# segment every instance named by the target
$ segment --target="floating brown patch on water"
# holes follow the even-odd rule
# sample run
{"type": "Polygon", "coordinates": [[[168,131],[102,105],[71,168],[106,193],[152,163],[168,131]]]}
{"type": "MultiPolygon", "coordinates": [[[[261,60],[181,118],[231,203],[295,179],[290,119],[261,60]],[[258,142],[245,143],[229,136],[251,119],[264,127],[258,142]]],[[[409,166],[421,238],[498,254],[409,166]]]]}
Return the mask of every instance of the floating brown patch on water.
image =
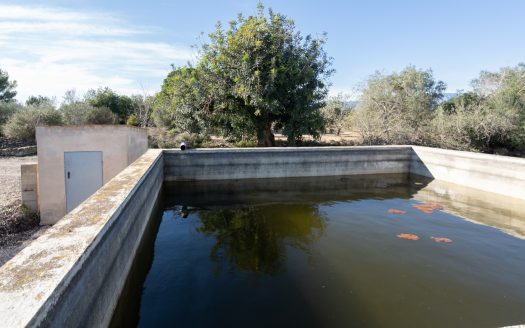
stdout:
{"type": "Polygon", "coordinates": [[[419,210],[424,213],[428,214],[432,214],[434,210],[442,210],[443,208],[443,206],[435,203],[424,203],[420,204],[415,204],[411,206],[419,210]]]}
{"type": "Polygon", "coordinates": [[[397,235],[398,238],[410,240],[419,240],[419,237],[417,235],[411,234],[402,233],[402,234],[397,235]]]}
{"type": "Polygon", "coordinates": [[[452,240],[448,238],[444,237],[429,237],[436,242],[441,243],[452,243],[452,240]]]}
{"type": "Polygon", "coordinates": [[[406,214],[407,212],[403,210],[394,209],[390,209],[389,208],[388,213],[397,214],[406,214]]]}

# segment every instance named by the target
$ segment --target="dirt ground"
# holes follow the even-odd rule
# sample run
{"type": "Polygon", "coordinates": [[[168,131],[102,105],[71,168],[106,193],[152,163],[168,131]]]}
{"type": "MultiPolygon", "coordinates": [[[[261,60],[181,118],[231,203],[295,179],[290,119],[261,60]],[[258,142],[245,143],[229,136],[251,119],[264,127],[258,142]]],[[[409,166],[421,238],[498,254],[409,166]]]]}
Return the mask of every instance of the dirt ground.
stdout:
{"type": "MultiPolygon", "coordinates": [[[[356,132],[344,131],[338,135],[334,134],[325,134],[321,135],[321,139],[318,141],[322,145],[347,145],[345,144],[351,145],[359,141],[359,136],[356,132]]],[[[278,140],[282,140],[282,141],[286,140],[286,136],[279,134],[275,134],[275,139],[278,140]]],[[[312,141],[313,139],[311,136],[307,135],[303,137],[304,141],[312,141]]]]}
{"type": "Polygon", "coordinates": [[[0,157],[0,207],[6,206],[16,200],[21,200],[20,181],[20,165],[24,163],[37,162],[37,156],[29,156],[27,157],[0,157]]]}
{"type": "MultiPolygon", "coordinates": [[[[0,157],[0,210],[3,212],[9,208],[15,208],[20,207],[21,199],[20,174],[20,165],[23,163],[36,162],[36,156],[29,156],[27,157],[0,157]]],[[[29,230],[17,233],[9,234],[0,234],[0,267],[22,249],[32,240],[38,237],[46,228],[37,226],[29,230]]]]}

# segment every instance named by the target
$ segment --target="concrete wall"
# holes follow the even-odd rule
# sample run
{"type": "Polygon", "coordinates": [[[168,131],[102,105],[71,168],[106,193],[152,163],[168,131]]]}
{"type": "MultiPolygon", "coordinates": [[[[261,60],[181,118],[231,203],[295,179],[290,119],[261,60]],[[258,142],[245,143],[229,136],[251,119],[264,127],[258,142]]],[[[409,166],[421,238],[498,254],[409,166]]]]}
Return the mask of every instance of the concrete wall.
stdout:
{"type": "Polygon", "coordinates": [[[148,142],[147,129],[131,128],[130,133],[128,133],[128,144],[127,148],[128,152],[128,164],[132,163],[143,154],[145,153],[148,148],[148,142]]]}
{"type": "Polygon", "coordinates": [[[325,147],[303,148],[270,148],[240,149],[193,149],[184,151],[176,150],[165,150],[165,181],[214,180],[260,178],[323,176],[373,174],[408,173],[412,151],[410,146],[379,146],[377,147],[325,147]]]}
{"type": "MultiPolygon", "coordinates": [[[[362,147],[200,150],[181,151],[173,150],[150,150],[8,262],[0,268],[0,317],[4,327],[40,326],[106,326],[111,318],[144,232],[151,223],[150,216],[158,199],[163,181],[196,181],[217,180],[221,183],[228,183],[227,179],[350,175],[373,173],[412,173],[462,184],[466,186],[500,193],[497,203],[508,196],[518,197],[525,194],[524,184],[525,160],[505,157],[408,146],[362,147]]],[[[460,188],[455,194],[450,193],[450,208],[465,214],[463,202],[472,202],[460,188]]],[[[444,191],[442,185],[431,182],[432,189],[415,190],[417,199],[430,200],[444,191]]],[[[525,227],[522,221],[506,220],[499,227],[513,233],[520,233],[525,227]]],[[[492,194],[484,194],[483,199],[490,199],[488,207],[492,207],[492,194]]],[[[523,201],[510,201],[517,208],[523,201]]],[[[479,223],[494,224],[482,218],[479,223]]]]}
{"type": "Polygon", "coordinates": [[[38,163],[25,163],[21,165],[21,188],[22,204],[34,211],[38,211],[38,163]]]}
{"type": "Polygon", "coordinates": [[[37,127],[36,134],[38,151],[39,177],[39,205],[41,224],[52,224],[56,222],[66,214],[66,201],[64,167],[64,152],[71,151],[103,151],[103,183],[106,183],[147,150],[147,130],[127,126],[99,125],[85,125],[83,126],[47,126],[37,127]]]}
{"type": "Polygon", "coordinates": [[[151,224],[151,215],[158,200],[163,180],[163,163],[161,150],[150,150],[89,198],[0,268],[0,316],[3,327],[47,326],[56,327],[103,327],[108,325],[120,295],[145,229],[151,224]]]}
{"type": "Polygon", "coordinates": [[[434,148],[414,146],[412,156],[410,167],[410,173],[426,176],[435,179],[454,183],[463,186],[478,189],[484,191],[522,199],[525,199],[525,159],[494,155],[450,150],[434,148]]]}

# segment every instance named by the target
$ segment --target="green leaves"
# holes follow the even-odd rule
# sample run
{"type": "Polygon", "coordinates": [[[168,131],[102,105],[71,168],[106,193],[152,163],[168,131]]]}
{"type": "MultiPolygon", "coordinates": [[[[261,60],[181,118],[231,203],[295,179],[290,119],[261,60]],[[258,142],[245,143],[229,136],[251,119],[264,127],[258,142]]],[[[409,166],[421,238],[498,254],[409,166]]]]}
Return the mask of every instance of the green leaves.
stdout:
{"type": "Polygon", "coordinates": [[[443,82],[435,80],[431,70],[419,70],[411,65],[399,73],[385,75],[378,73],[372,75],[363,91],[361,102],[357,109],[354,122],[365,143],[372,144],[382,143],[393,144],[417,144],[422,142],[423,130],[429,123],[432,117],[432,112],[442,98],[446,87],[443,82]]]}
{"type": "Polygon", "coordinates": [[[11,81],[10,82],[8,73],[0,69],[0,101],[7,102],[13,100],[17,93],[15,89],[17,85],[16,81],[11,81]]]}
{"type": "MultiPolygon", "coordinates": [[[[224,135],[243,138],[247,136],[257,136],[259,145],[273,146],[272,126],[287,127],[283,130],[292,144],[300,141],[304,132],[318,134],[323,127],[319,126],[320,110],[327,92],[328,79],[332,73],[331,62],[322,48],[325,39],[317,39],[310,36],[303,38],[300,33],[295,31],[293,21],[270,10],[267,15],[261,5],[256,16],[238,16],[236,21],[230,22],[229,29],[225,31],[218,23],[215,32],[209,34],[209,42],[201,46],[201,58],[195,68],[188,67],[180,68],[170,74],[179,75],[181,80],[175,80],[170,76],[166,79],[159,99],[170,99],[168,108],[164,107],[164,112],[171,111],[173,117],[179,120],[182,113],[192,116],[190,120],[199,121],[205,110],[208,127],[224,135]],[[196,81],[190,81],[184,73],[185,69],[194,69],[196,81]]],[[[173,121],[170,125],[185,129],[191,128],[173,121]]]]}

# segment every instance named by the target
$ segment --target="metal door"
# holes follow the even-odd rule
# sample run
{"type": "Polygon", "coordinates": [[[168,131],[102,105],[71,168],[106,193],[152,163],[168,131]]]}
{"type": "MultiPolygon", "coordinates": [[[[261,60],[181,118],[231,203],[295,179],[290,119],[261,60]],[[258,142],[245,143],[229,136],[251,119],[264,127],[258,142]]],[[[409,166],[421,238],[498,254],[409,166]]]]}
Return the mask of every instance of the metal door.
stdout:
{"type": "Polygon", "coordinates": [[[66,190],[66,212],[68,213],[76,207],[101,187],[103,183],[102,152],[98,151],[80,151],[78,152],[65,152],[64,154],[66,190]]]}

